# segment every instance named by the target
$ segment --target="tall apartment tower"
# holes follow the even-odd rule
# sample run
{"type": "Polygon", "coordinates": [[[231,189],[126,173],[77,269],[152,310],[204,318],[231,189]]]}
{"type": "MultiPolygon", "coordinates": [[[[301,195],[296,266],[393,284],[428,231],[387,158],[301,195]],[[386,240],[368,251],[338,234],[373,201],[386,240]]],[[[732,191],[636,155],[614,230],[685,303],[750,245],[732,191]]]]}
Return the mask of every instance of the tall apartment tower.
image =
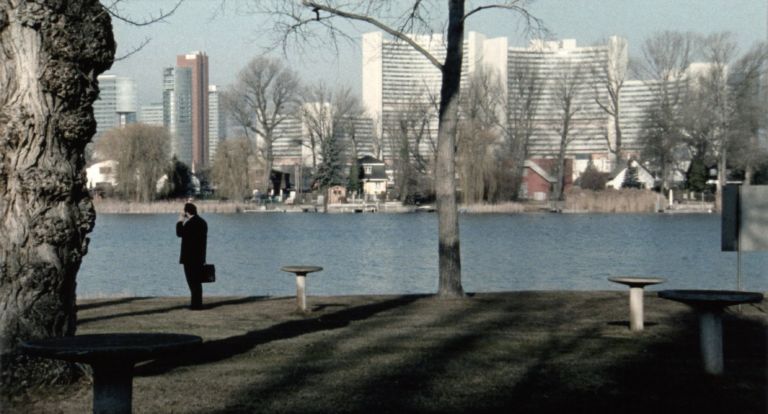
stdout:
{"type": "Polygon", "coordinates": [[[113,75],[99,75],[98,80],[100,91],[98,99],[93,104],[94,110],[94,114],[97,125],[96,138],[111,129],[124,126],[131,123],[135,123],[137,119],[138,103],[136,84],[132,78],[113,75]]]}
{"type": "Polygon", "coordinates": [[[217,85],[209,85],[208,91],[209,107],[208,122],[209,120],[208,139],[208,161],[211,165],[215,158],[218,145],[226,136],[226,118],[222,110],[220,97],[222,92],[217,85]]]}
{"type": "Polygon", "coordinates": [[[193,52],[185,55],[178,55],[175,67],[164,69],[163,80],[163,124],[168,128],[172,138],[171,147],[172,153],[181,161],[188,164],[194,172],[208,165],[209,155],[209,125],[208,56],[202,52],[193,52]]]}
{"type": "MultiPolygon", "coordinates": [[[[424,56],[409,45],[403,42],[386,38],[382,32],[373,32],[362,35],[362,102],[369,116],[375,120],[374,131],[388,143],[387,135],[392,126],[401,115],[423,108],[433,108],[433,100],[439,96],[442,76],[439,70],[424,56]]],[[[507,76],[507,38],[488,39],[478,32],[469,32],[464,43],[464,56],[462,76],[462,88],[471,74],[483,67],[491,67],[503,77],[507,76]]],[[[440,34],[412,36],[416,42],[440,61],[444,60],[446,52],[444,37],[440,34]]],[[[425,139],[420,142],[419,150],[423,156],[432,151],[431,143],[425,139]]],[[[433,116],[429,126],[431,139],[436,141],[437,127],[437,116],[433,116]]],[[[385,146],[383,154],[386,159],[392,149],[385,146]]]]}

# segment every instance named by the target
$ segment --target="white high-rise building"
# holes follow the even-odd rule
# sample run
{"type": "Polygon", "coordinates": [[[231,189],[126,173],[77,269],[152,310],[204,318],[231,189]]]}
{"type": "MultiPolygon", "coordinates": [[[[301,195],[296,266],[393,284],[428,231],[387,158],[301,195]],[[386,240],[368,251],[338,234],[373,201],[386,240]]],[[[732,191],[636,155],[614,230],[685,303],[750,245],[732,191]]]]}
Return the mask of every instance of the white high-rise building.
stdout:
{"type": "Polygon", "coordinates": [[[164,126],[163,117],[163,103],[153,103],[146,105],[141,105],[139,114],[138,121],[145,124],[155,126],[164,126]]]}
{"type": "MultiPolygon", "coordinates": [[[[575,171],[583,170],[591,158],[602,171],[608,171],[614,167],[609,148],[615,148],[615,129],[612,117],[597,104],[598,99],[603,103],[608,102],[608,93],[604,83],[606,78],[620,76],[626,79],[620,100],[623,152],[634,153],[639,152],[639,135],[643,112],[651,102],[648,83],[629,80],[626,71],[628,61],[626,40],[613,36],[603,45],[579,47],[574,39],[555,41],[534,40],[528,47],[510,47],[506,38],[487,38],[478,32],[469,32],[465,38],[462,77],[462,92],[468,87],[470,77],[481,68],[497,74],[502,80],[502,93],[507,96],[507,106],[514,107],[514,88],[516,84],[516,75],[525,70],[541,88],[529,149],[530,157],[556,157],[560,142],[558,88],[559,78],[572,77],[574,88],[574,101],[571,105],[577,110],[571,125],[566,156],[575,160],[575,171]]],[[[414,110],[414,105],[429,106],[434,115],[439,97],[441,74],[428,59],[403,42],[387,39],[382,32],[366,33],[362,39],[363,104],[376,123],[376,132],[383,135],[385,144],[389,134],[387,124],[414,110]]],[[[445,46],[441,35],[413,37],[417,42],[442,62],[445,55],[445,46]]],[[[437,132],[437,116],[433,115],[426,140],[422,139],[419,151],[424,155],[431,151],[437,132]]]]}
{"type": "MultiPolygon", "coordinates": [[[[418,150],[421,156],[426,156],[432,152],[436,141],[438,120],[436,104],[439,100],[442,75],[435,65],[422,54],[406,43],[388,39],[380,31],[363,34],[362,45],[362,78],[363,82],[362,101],[367,113],[374,121],[374,132],[383,138],[383,156],[388,159],[392,151],[390,139],[391,131],[399,125],[404,118],[417,112],[427,112],[430,119],[425,129],[421,129],[418,150]]],[[[482,67],[491,69],[504,78],[507,73],[507,38],[489,39],[477,32],[469,32],[465,38],[462,77],[462,85],[466,85],[470,76],[482,67]]],[[[446,53],[445,43],[442,34],[420,35],[412,37],[416,42],[442,63],[446,53]]]]}
{"type": "Polygon", "coordinates": [[[220,98],[221,90],[215,85],[209,85],[208,92],[209,109],[208,120],[209,131],[208,132],[208,139],[209,165],[213,163],[219,142],[225,139],[227,130],[226,119],[221,107],[220,98]]]}
{"type": "Polygon", "coordinates": [[[131,78],[114,75],[101,75],[97,77],[100,91],[99,97],[93,104],[95,120],[97,124],[96,139],[105,132],[116,127],[122,127],[128,124],[136,122],[138,106],[137,90],[135,81],[131,78]]]}

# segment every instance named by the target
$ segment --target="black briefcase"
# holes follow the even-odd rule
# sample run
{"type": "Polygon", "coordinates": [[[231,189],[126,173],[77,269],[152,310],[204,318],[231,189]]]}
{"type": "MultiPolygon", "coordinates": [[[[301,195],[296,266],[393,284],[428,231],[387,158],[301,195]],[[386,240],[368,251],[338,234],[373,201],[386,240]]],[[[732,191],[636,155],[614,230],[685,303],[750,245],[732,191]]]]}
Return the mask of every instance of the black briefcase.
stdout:
{"type": "Polygon", "coordinates": [[[216,276],[215,265],[211,264],[204,264],[202,274],[201,283],[212,283],[216,281],[216,276]]]}

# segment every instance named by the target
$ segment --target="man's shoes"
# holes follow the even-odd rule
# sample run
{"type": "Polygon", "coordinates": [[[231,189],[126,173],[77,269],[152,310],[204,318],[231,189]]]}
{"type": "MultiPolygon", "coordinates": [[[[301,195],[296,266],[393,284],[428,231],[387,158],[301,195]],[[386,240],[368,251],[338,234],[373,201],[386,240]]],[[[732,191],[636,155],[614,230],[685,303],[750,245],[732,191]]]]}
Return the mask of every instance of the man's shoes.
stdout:
{"type": "Polygon", "coordinates": [[[206,309],[201,305],[193,305],[188,308],[191,310],[196,310],[194,311],[203,310],[206,309]]]}

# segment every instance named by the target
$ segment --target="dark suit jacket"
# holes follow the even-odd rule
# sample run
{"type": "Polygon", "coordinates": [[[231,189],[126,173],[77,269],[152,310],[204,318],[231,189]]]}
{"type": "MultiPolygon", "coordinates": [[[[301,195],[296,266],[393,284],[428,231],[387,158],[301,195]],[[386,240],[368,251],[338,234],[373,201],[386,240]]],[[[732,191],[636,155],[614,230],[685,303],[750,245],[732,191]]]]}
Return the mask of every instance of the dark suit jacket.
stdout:
{"type": "Polygon", "coordinates": [[[177,222],[176,229],[177,236],[181,238],[181,249],[179,262],[183,264],[203,265],[206,261],[207,237],[207,223],[200,216],[196,215],[185,221],[187,223],[177,222]]]}

